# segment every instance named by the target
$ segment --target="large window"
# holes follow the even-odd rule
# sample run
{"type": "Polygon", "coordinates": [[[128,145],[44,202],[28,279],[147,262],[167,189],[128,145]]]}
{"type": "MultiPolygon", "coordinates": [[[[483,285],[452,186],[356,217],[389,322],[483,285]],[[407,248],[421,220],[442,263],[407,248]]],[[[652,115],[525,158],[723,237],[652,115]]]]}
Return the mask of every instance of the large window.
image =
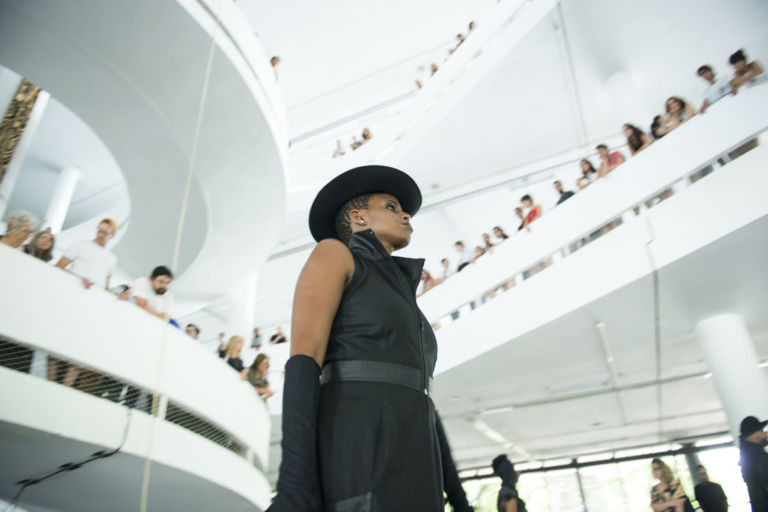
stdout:
{"type": "MultiPolygon", "coordinates": [[[[623,461],[582,467],[575,469],[540,470],[521,474],[517,489],[530,510],[536,512],[650,512],[650,489],[656,483],[651,474],[651,457],[647,459],[623,461]],[[579,476],[581,480],[581,491],[579,487],[579,476]]],[[[699,461],[707,467],[711,480],[720,484],[728,497],[731,512],[750,512],[747,492],[740,473],[738,448],[726,447],[706,450],[698,452],[699,461]]],[[[476,512],[496,512],[496,500],[501,481],[497,477],[464,482],[464,486],[471,504],[475,507],[476,512]]],[[[662,457],[682,484],[685,491],[695,506],[694,485],[685,456],[680,454],[662,457]]]]}

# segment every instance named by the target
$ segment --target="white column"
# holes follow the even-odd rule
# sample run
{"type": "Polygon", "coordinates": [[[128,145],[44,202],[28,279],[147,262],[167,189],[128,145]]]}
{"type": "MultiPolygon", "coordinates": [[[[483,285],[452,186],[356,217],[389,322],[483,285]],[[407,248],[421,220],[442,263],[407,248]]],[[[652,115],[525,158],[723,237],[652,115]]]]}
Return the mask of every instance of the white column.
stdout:
{"type": "Polygon", "coordinates": [[[28,151],[44,113],[50,96],[46,91],[41,90],[39,93],[26,125],[17,145],[11,160],[4,176],[0,184],[0,219],[4,216],[12,193],[27,152],[28,151]]]}
{"type": "Polygon", "coordinates": [[[710,368],[714,382],[725,412],[732,435],[737,439],[739,434],[739,424],[744,417],[751,415],[761,418],[768,417],[768,381],[759,365],[759,359],[743,318],[736,314],[721,314],[705,319],[697,324],[696,331],[706,360],[710,368]]]}
{"type": "Polygon", "coordinates": [[[239,335],[245,338],[245,347],[249,346],[253,328],[255,309],[257,285],[257,274],[255,273],[243,279],[229,294],[229,310],[226,323],[226,332],[227,336],[239,335]]]}
{"type": "Polygon", "coordinates": [[[74,192],[81,172],[75,168],[64,168],[61,172],[47,209],[44,220],[43,227],[50,227],[52,233],[56,234],[60,232],[64,222],[74,192]]]}

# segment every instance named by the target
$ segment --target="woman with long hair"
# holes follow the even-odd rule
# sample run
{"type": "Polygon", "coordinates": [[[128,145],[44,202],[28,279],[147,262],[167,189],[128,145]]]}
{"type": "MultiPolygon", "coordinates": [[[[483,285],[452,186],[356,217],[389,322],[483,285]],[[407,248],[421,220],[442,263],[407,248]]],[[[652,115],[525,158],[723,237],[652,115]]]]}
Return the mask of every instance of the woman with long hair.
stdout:
{"type": "Polygon", "coordinates": [[[23,251],[28,254],[45,262],[51,261],[53,248],[55,243],[54,237],[49,228],[36,233],[28,244],[23,247],[23,251]]]}
{"type": "Polygon", "coordinates": [[[623,131],[626,138],[630,153],[633,156],[650,146],[651,141],[645,133],[634,125],[628,123],[623,125],[623,131]]]}
{"type": "Polygon", "coordinates": [[[681,97],[669,97],[665,104],[666,116],[665,121],[666,129],[666,133],[672,131],[686,122],[696,115],[696,111],[690,104],[685,102],[681,97]]]}
{"type": "Polygon", "coordinates": [[[321,189],[310,208],[309,225],[317,244],[298,278],[293,305],[290,359],[286,362],[282,427],[282,458],[272,512],[355,511],[443,512],[445,491],[455,510],[470,511],[450,454],[448,443],[431,397],[431,382],[438,349],[430,323],[419,309],[414,296],[424,260],[392,256],[393,252],[408,246],[413,230],[410,221],[421,206],[421,192],[412,178],[398,169],[370,164],[340,174],[321,189]]]}
{"type": "Polygon", "coordinates": [[[240,357],[242,349],[245,340],[240,336],[231,336],[227,342],[223,350],[219,352],[219,357],[223,358],[232,368],[239,372],[243,372],[244,366],[243,362],[240,357]]]}
{"type": "Polygon", "coordinates": [[[272,396],[275,393],[270,389],[268,380],[266,378],[267,372],[269,368],[269,357],[263,353],[259,353],[254,360],[244,377],[254,388],[257,392],[265,401],[272,396]]]}
{"type": "Polygon", "coordinates": [[[693,510],[687,497],[678,479],[676,479],[668,465],[658,458],[654,458],[651,463],[653,477],[659,481],[651,490],[651,506],[655,512],[688,512],[693,510]]]}

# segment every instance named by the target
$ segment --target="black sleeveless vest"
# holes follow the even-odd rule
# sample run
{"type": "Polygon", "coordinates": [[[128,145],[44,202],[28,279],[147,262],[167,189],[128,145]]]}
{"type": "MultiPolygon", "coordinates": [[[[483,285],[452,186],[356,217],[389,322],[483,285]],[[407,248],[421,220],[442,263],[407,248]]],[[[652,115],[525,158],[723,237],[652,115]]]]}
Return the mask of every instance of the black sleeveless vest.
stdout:
{"type": "MultiPolygon", "coordinates": [[[[321,387],[318,415],[318,463],[325,512],[441,512],[443,508],[442,474],[439,445],[435,428],[435,410],[431,398],[422,392],[394,384],[371,382],[329,382],[321,387]]],[[[437,354],[436,339],[429,323],[416,305],[415,294],[424,260],[390,257],[371,230],[353,234],[348,244],[355,262],[354,274],[342,297],[331,331],[325,359],[326,364],[340,361],[359,360],[392,363],[422,370],[425,380],[432,376],[437,354]]]]}

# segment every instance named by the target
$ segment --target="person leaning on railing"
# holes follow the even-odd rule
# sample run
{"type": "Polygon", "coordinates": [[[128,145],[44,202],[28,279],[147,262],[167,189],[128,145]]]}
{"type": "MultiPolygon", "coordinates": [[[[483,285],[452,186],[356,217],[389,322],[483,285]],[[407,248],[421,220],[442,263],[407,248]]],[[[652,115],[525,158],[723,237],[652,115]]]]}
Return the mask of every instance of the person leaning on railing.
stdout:
{"type": "Polygon", "coordinates": [[[269,358],[266,354],[259,353],[256,357],[246,373],[242,377],[249,382],[253,386],[256,391],[265,401],[275,394],[270,388],[268,380],[265,378],[270,365],[269,358]]]}
{"type": "Polygon", "coordinates": [[[0,236],[0,243],[12,248],[17,249],[21,246],[34,231],[38,223],[38,219],[30,213],[22,210],[19,210],[8,213],[6,217],[7,230],[5,234],[0,236]]]}
{"type": "Polygon", "coordinates": [[[85,240],[76,242],[68,248],[56,264],[56,266],[80,277],[85,288],[89,288],[95,284],[99,287],[108,290],[110,277],[116,265],[117,260],[114,254],[107,249],[107,243],[114,237],[117,227],[116,222],[109,218],[104,218],[98,225],[96,237],[92,240],[85,240]]]}
{"type": "Polygon", "coordinates": [[[24,246],[23,251],[28,254],[45,262],[50,262],[53,257],[52,253],[55,243],[54,237],[49,228],[48,228],[35,234],[28,244],[24,246]]]}

